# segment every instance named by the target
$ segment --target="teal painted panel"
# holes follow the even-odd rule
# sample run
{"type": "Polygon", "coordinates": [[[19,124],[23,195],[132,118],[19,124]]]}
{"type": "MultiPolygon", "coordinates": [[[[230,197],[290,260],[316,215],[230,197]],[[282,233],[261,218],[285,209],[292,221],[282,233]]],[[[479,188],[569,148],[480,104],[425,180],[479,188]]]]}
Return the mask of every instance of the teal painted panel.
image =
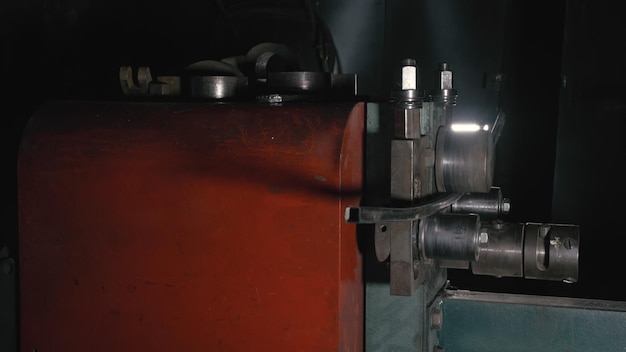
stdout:
{"type": "Polygon", "coordinates": [[[366,282],[365,293],[365,352],[430,352],[436,344],[436,331],[430,328],[431,311],[432,305],[440,305],[436,298],[442,291],[444,285],[447,281],[446,271],[439,270],[431,273],[430,279],[418,287],[412,296],[402,296],[390,295],[390,283],[374,282],[366,282]]]}
{"type": "Polygon", "coordinates": [[[439,336],[439,342],[446,352],[522,352],[539,351],[562,352],[626,351],[626,302],[598,301],[551,297],[492,294],[465,294],[458,296],[453,295],[443,299],[444,324],[439,336]]]}
{"type": "Polygon", "coordinates": [[[424,321],[424,287],[418,288],[413,296],[394,296],[390,294],[390,287],[388,283],[368,283],[366,287],[365,310],[366,321],[365,328],[365,352],[385,352],[389,351],[402,352],[411,352],[420,351],[424,343],[423,339],[424,321]]]}

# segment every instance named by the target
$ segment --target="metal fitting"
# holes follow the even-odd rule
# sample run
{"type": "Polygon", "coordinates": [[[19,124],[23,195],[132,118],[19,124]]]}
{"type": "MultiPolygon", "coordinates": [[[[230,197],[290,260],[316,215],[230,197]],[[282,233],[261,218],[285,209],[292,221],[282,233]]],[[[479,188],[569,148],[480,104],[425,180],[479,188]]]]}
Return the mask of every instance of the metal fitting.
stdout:
{"type": "Polygon", "coordinates": [[[475,213],[479,215],[482,220],[498,219],[502,216],[508,214],[508,210],[510,209],[510,199],[502,197],[502,193],[499,187],[491,187],[488,193],[468,193],[463,196],[456,202],[451,207],[452,212],[457,213],[475,213]]]}
{"type": "Polygon", "coordinates": [[[448,65],[447,63],[443,63],[440,65],[439,84],[439,89],[442,90],[446,90],[453,89],[453,86],[452,81],[453,75],[451,70],[449,70],[448,65]]]}
{"type": "Polygon", "coordinates": [[[423,99],[419,92],[420,86],[419,70],[415,59],[405,59],[400,62],[399,82],[397,82],[396,87],[392,93],[392,101],[406,109],[415,109],[421,107],[423,99]]]}
{"type": "Polygon", "coordinates": [[[430,95],[430,99],[435,102],[440,103],[447,106],[452,106],[456,105],[457,95],[458,97],[457,91],[453,87],[453,73],[450,69],[448,63],[441,63],[439,66],[439,72],[438,79],[439,83],[438,88],[431,91],[430,95]]]}
{"type": "Polygon", "coordinates": [[[489,240],[489,236],[487,232],[485,231],[484,231],[479,234],[479,246],[482,247],[486,247],[488,244],[489,240]]]}
{"type": "Polygon", "coordinates": [[[435,330],[439,330],[442,328],[443,324],[443,313],[441,309],[437,308],[433,308],[431,311],[431,329],[435,330]]]}
{"type": "Polygon", "coordinates": [[[501,211],[503,214],[507,214],[510,212],[511,206],[511,200],[508,198],[503,198],[502,200],[501,211]]]}
{"type": "Polygon", "coordinates": [[[576,282],[578,278],[579,236],[579,227],[575,225],[564,224],[518,223],[510,223],[494,221],[491,227],[481,228],[479,236],[479,260],[471,263],[473,273],[479,275],[489,275],[499,277],[521,277],[532,279],[576,282]],[[483,244],[483,233],[486,233],[487,245],[483,244]]]}
{"type": "Polygon", "coordinates": [[[449,126],[441,126],[436,138],[436,161],[435,172],[437,191],[442,192],[467,192],[486,193],[490,191],[493,181],[493,169],[495,154],[491,134],[487,131],[482,130],[466,133],[456,132],[449,126]]]}
{"type": "Polygon", "coordinates": [[[418,248],[420,248],[422,257],[429,259],[461,261],[475,261],[479,259],[479,235],[481,231],[481,225],[479,216],[475,214],[464,214],[442,213],[430,216],[422,220],[419,228],[418,239],[418,248]]]}
{"type": "Polygon", "coordinates": [[[412,59],[407,59],[402,61],[401,72],[401,90],[418,90],[418,81],[416,61],[412,59]]]}

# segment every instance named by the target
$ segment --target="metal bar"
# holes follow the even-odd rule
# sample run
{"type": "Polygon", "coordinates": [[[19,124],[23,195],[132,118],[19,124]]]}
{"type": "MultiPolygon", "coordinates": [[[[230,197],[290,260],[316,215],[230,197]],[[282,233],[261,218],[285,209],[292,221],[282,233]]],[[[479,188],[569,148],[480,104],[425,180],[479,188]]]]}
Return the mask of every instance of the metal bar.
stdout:
{"type": "Polygon", "coordinates": [[[601,300],[564,297],[513,294],[474,292],[462,290],[450,291],[449,289],[447,299],[474,301],[492,303],[500,303],[541,306],[554,307],[584,309],[608,311],[626,312],[626,301],[619,301],[601,300]]]}
{"type": "Polygon", "coordinates": [[[413,207],[400,208],[380,207],[360,207],[356,206],[346,207],[344,215],[345,221],[349,223],[370,224],[385,222],[393,222],[414,221],[425,218],[438,212],[453,204],[465,194],[462,193],[446,193],[436,195],[433,199],[413,207]]]}

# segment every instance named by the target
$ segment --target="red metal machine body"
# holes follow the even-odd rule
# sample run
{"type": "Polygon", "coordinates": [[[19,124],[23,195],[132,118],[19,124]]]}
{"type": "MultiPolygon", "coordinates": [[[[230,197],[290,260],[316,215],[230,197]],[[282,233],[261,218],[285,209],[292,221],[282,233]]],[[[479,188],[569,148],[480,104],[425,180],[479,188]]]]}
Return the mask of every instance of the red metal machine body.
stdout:
{"type": "Polygon", "coordinates": [[[280,106],[253,104],[114,102],[50,102],[34,115],[24,131],[18,159],[18,186],[20,265],[20,351],[361,351],[363,347],[363,285],[355,225],[344,223],[343,208],[359,203],[362,183],[364,103],[293,103],[280,106]]]}

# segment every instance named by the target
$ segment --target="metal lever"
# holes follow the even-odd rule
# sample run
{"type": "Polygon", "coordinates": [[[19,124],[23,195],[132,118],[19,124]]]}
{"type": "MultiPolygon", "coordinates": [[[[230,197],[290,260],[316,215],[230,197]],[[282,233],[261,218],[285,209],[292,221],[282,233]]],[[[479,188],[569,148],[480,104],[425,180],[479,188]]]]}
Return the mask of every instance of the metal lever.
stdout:
{"type": "Polygon", "coordinates": [[[352,206],[346,207],[344,215],[345,221],[349,223],[368,224],[372,224],[384,222],[394,222],[415,221],[432,215],[450,206],[462,197],[465,193],[438,193],[434,198],[416,206],[404,208],[380,207],[364,207],[352,206]]]}

